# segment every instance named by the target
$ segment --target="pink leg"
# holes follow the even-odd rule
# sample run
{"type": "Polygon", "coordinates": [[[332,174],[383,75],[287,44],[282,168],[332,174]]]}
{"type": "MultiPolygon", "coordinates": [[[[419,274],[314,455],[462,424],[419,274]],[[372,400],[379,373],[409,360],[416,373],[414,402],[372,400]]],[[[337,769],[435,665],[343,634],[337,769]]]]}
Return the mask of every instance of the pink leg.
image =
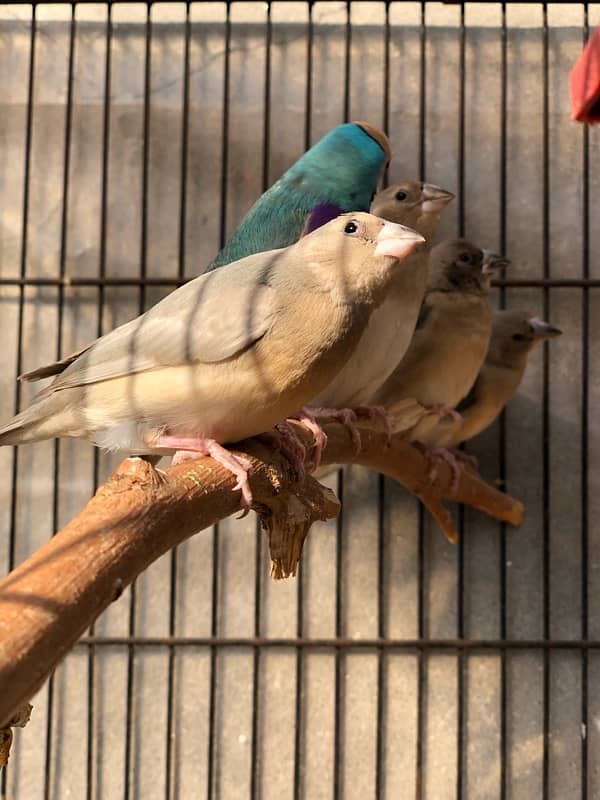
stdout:
{"type": "Polygon", "coordinates": [[[313,434],[314,440],[314,469],[317,469],[321,460],[322,451],[327,442],[327,436],[316,421],[316,416],[313,409],[304,406],[300,411],[290,418],[297,419],[313,434]]]}
{"type": "Polygon", "coordinates": [[[470,456],[459,451],[441,447],[434,447],[426,449],[426,456],[431,465],[429,475],[431,482],[436,479],[438,471],[438,467],[440,463],[447,463],[452,471],[452,480],[451,489],[454,493],[457,490],[460,477],[465,468],[465,464],[473,464],[474,459],[470,456]]]}
{"type": "Polygon", "coordinates": [[[361,448],[361,440],[360,435],[354,424],[357,418],[356,413],[351,409],[340,409],[320,407],[311,407],[310,412],[316,417],[327,419],[337,420],[349,430],[355,450],[358,454],[361,448]]]}
{"type": "Polygon", "coordinates": [[[377,418],[380,419],[384,427],[387,439],[387,445],[390,445],[392,434],[392,428],[390,420],[384,406],[368,406],[358,406],[355,410],[357,415],[366,417],[368,419],[373,419],[377,418]]]}
{"type": "Polygon", "coordinates": [[[429,411],[430,410],[440,415],[440,417],[451,416],[457,423],[462,423],[464,420],[463,416],[454,408],[448,405],[444,404],[437,404],[429,407],[429,411]]]}
{"type": "Polygon", "coordinates": [[[198,452],[193,451],[179,450],[174,453],[171,460],[171,466],[175,466],[198,457],[198,452]]]}
{"type": "Polygon", "coordinates": [[[173,463],[179,463],[199,455],[208,455],[235,475],[237,480],[234,490],[240,489],[242,494],[241,503],[246,510],[250,509],[252,502],[252,494],[248,479],[248,472],[252,463],[247,459],[239,455],[234,455],[214,440],[206,438],[196,438],[162,435],[154,445],[166,449],[172,449],[177,450],[173,458],[173,463]]]}

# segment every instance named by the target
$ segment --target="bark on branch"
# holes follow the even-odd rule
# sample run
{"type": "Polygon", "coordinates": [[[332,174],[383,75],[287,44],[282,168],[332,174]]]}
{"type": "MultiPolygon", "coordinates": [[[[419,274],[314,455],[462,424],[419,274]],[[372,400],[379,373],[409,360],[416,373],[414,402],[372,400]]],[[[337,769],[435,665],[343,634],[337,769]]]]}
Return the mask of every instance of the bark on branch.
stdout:
{"type": "MultiPolygon", "coordinates": [[[[197,532],[238,511],[240,493],[231,491],[236,480],[210,458],[202,458],[168,469],[161,480],[153,468],[141,459],[126,459],[74,520],[0,582],[0,729],[7,727],[20,709],[42,685],[76,641],[104,609],[153,561],[197,532]]],[[[428,477],[429,464],[421,451],[395,436],[388,447],[385,434],[368,425],[360,426],[363,448],[358,455],[347,429],[335,422],[324,426],[329,439],[322,463],[359,463],[386,474],[403,484],[422,500],[450,539],[457,538],[444,499],[465,503],[516,526],[522,519],[523,505],[484,482],[474,471],[464,471],[455,493],[451,490],[452,476],[449,467],[441,465],[434,487],[428,477]]],[[[305,536],[313,521],[333,518],[339,511],[338,499],[310,475],[298,483],[284,457],[263,441],[256,439],[240,443],[238,450],[251,458],[250,481],[257,510],[269,537],[273,577],[280,578],[295,574],[305,536]]],[[[302,426],[297,427],[310,455],[312,439],[302,426]]]]}

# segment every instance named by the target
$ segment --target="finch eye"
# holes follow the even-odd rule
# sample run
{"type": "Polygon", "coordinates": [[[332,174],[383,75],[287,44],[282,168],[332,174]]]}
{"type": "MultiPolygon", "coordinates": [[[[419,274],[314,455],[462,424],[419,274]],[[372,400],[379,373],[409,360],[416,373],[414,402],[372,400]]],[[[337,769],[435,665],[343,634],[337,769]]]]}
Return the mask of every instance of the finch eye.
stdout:
{"type": "Polygon", "coordinates": [[[519,333],[512,335],[512,339],[515,341],[525,341],[526,337],[522,334],[517,334],[519,333]]]}
{"type": "Polygon", "coordinates": [[[358,223],[352,220],[346,224],[345,229],[344,227],[344,232],[348,234],[353,234],[357,232],[358,230],[358,223]]]}
{"type": "Polygon", "coordinates": [[[469,263],[471,259],[470,260],[470,255],[466,253],[462,253],[459,257],[459,260],[464,263],[469,263]]]}
{"type": "Polygon", "coordinates": [[[407,192],[400,190],[395,195],[395,199],[401,202],[407,199],[408,195],[407,192]]]}

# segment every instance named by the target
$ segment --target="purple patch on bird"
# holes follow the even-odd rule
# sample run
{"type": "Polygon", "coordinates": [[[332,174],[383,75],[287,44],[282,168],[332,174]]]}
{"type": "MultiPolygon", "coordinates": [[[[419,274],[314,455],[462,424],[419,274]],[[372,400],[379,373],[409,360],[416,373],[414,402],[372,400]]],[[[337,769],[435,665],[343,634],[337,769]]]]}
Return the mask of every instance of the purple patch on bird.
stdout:
{"type": "Polygon", "coordinates": [[[344,213],[342,208],[335,204],[326,202],[320,203],[313,207],[308,217],[303,231],[303,235],[307,235],[317,229],[344,213]]]}

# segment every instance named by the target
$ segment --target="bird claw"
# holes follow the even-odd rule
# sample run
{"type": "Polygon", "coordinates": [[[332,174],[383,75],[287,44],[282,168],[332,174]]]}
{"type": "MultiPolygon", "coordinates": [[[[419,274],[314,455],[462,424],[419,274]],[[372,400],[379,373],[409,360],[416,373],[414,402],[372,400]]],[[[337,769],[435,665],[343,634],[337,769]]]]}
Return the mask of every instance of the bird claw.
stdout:
{"type": "Polygon", "coordinates": [[[463,416],[453,407],[445,404],[438,404],[430,407],[429,408],[430,411],[437,414],[442,418],[446,416],[450,416],[458,423],[462,423],[464,420],[463,416]]]}
{"type": "MultiPolygon", "coordinates": [[[[323,407],[317,407],[303,408],[301,412],[306,417],[302,421],[310,428],[311,424],[317,425],[316,418],[334,420],[338,421],[347,428],[350,434],[356,455],[360,452],[362,445],[360,433],[355,424],[359,416],[369,419],[379,418],[383,423],[386,435],[386,447],[391,443],[392,427],[388,416],[383,406],[360,406],[354,409],[344,408],[340,409],[323,407]]],[[[322,446],[318,453],[317,467],[320,462],[322,446]]],[[[321,432],[325,436],[321,428],[317,426],[321,432]]],[[[326,438],[323,447],[326,442],[326,438]]]]}
{"type": "Polygon", "coordinates": [[[360,435],[355,425],[358,416],[354,410],[346,408],[340,409],[321,407],[311,408],[310,412],[316,417],[338,421],[347,428],[351,436],[353,445],[356,453],[359,453],[361,449],[361,440],[360,435]]]}
{"type": "Polygon", "coordinates": [[[251,508],[253,499],[248,477],[248,472],[252,465],[250,460],[239,454],[234,454],[212,439],[174,436],[164,434],[160,436],[155,444],[156,447],[175,450],[172,462],[172,466],[200,456],[210,456],[227,470],[234,474],[237,480],[234,490],[241,489],[241,505],[245,516],[251,508]]]}
{"type": "Polygon", "coordinates": [[[391,443],[392,433],[392,424],[384,406],[370,405],[358,406],[355,410],[356,415],[365,417],[368,419],[379,419],[383,424],[386,436],[386,447],[389,447],[391,443]]]}
{"type": "Polygon", "coordinates": [[[303,407],[298,414],[293,417],[299,421],[312,433],[314,440],[314,465],[313,469],[316,470],[320,464],[322,452],[327,443],[327,436],[316,420],[315,410],[307,407],[303,407]]]}
{"type": "Polygon", "coordinates": [[[176,466],[180,464],[198,457],[200,451],[184,450],[179,450],[174,453],[172,457],[170,466],[176,466]]]}
{"type": "Polygon", "coordinates": [[[466,465],[477,468],[477,460],[473,457],[461,451],[442,447],[434,447],[426,449],[426,458],[430,464],[429,477],[432,483],[436,480],[438,472],[438,467],[440,463],[445,463],[449,466],[452,473],[452,480],[450,488],[451,492],[455,493],[458,489],[460,477],[464,470],[466,465]]]}

